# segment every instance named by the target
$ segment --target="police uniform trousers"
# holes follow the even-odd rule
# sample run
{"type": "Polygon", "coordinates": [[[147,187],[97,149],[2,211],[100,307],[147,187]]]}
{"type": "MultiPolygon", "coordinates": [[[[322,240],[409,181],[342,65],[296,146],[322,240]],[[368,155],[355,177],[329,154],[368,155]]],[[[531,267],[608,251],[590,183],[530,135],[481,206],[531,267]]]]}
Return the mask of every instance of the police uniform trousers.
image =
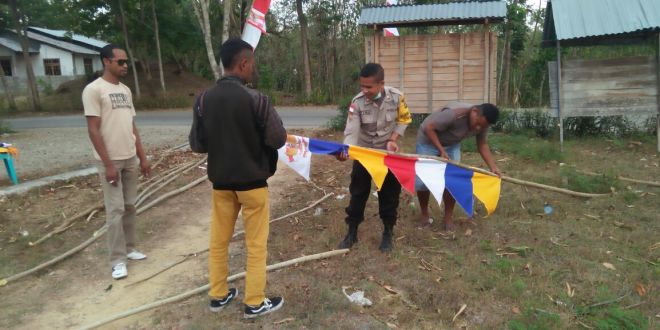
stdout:
{"type": "MultiPolygon", "coordinates": [[[[371,192],[372,180],[371,176],[365,168],[358,161],[354,161],[351,176],[351,180],[349,190],[351,196],[349,206],[345,209],[347,214],[346,221],[347,224],[359,225],[364,219],[364,212],[367,201],[371,192]]],[[[401,189],[400,184],[391,171],[388,171],[380,191],[378,191],[379,213],[385,227],[396,225],[397,211],[401,189]]]]}

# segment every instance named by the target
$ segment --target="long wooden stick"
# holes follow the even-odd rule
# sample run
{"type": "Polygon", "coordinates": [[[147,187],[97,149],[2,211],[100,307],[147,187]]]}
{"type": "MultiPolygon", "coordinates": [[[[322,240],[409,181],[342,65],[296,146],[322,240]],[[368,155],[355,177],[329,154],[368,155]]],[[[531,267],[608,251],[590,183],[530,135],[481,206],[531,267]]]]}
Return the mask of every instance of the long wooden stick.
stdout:
{"type": "MultiPolygon", "coordinates": [[[[206,291],[210,288],[208,284],[192,290],[164,299],[148,304],[143,305],[117,314],[81,328],[83,330],[93,329],[120,319],[139,313],[160,307],[167,304],[183,300],[206,291]]],[[[347,253],[350,249],[342,249],[340,250],[334,250],[326,252],[297,258],[267,266],[267,271],[275,270],[287,267],[293,265],[309,261],[322,259],[347,253]]],[[[242,272],[231,276],[227,278],[227,282],[231,282],[244,277],[246,273],[242,272]]]]}
{"type": "MultiPolygon", "coordinates": [[[[146,277],[126,285],[123,287],[129,287],[146,281],[188,260],[190,257],[199,255],[200,254],[208,252],[208,248],[203,250],[202,250],[182,256],[183,258],[173,263],[158,271],[157,271],[146,277]]],[[[323,197],[312,204],[304,208],[269,221],[269,225],[270,224],[302,212],[311,208],[317,205],[335,193],[329,193],[323,197]]],[[[232,238],[235,238],[246,232],[242,230],[233,234],[232,238]]]]}
{"type": "MultiPolygon", "coordinates": [[[[610,196],[610,194],[601,194],[578,192],[566,189],[518,179],[506,176],[501,176],[502,181],[525,186],[532,187],[564,194],[577,197],[589,198],[610,196]]],[[[401,153],[397,153],[381,150],[377,151],[385,152],[391,155],[403,156],[417,158],[425,158],[432,159],[447,163],[483,174],[493,176],[497,176],[497,175],[489,171],[479,168],[462,164],[457,162],[436,156],[412,154],[401,153]]]]}
{"type": "MultiPolygon", "coordinates": [[[[42,269],[59,262],[76,253],[82,250],[96,240],[106,232],[107,228],[105,225],[97,231],[91,238],[72,249],[59,256],[33,268],[4,279],[0,279],[0,287],[29,275],[42,269]]],[[[206,180],[207,179],[206,174],[186,186],[170,192],[161,196],[147,205],[137,210],[138,215],[149,208],[166,199],[184,191],[206,180]]]]}
{"type": "Polygon", "coordinates": [[[82,250],[91,244],[104,234],[107,230],[107,228],[104,224],[104,226],[94,233],[91,238],[63,254],[57,257],[39,265],[31,269],[25,271],[0,280],[0,287],[29,275],[40,270],[59,262],[76,253],[82,250]]]}
{"type": "Polygon", "coordinates": [[[50,238],[50,237],[63,231],[71,224],[78,219],[86,216],[92,212],[102,209],[105,206],[101,203],[93,206],[81,212],[80,212],[66,220],[56,228],[42,237],[36,241],[27,243],[31,246],[35,246],[50,238]]]}
{"type": "MultiPolygon", "coordinates": [[[[617,179],[622,181],[626,181],[635,183],[648,185],[658,187],[660,187],[660,182],[648,181],[630,178],[625,177],[621,176],[617,176],[617,179]]],[[[604,174],[601,174],[589,171],[583,170],[577,170],[577,172],[588,175],[593,176],[601,176],[604,174]]]]}
{"type": "Polygon", "coordinates": [[[207,160],[204,158],[199,161],[195,163],[190,162],[174,171],[161,179],[155,182],[149,186],[137,197],[136,206],[140,206],[146,199],[180,176],[186,173],[195,168],[207,160]],[[164,180],[161,184],[160,182],[164,180]],[[159,185],[156,187],[157,183],[159,185]]]}
{"type": "Polygon", "coordinates": [[[170,197],[176,195],[193,187],[207,180],[207,175],[205,175],[184,186],[175,190],[169,192],[160,196],[156,199],[148,203],[148,204],[137,209],[137,214],[139,214],[153,206],[170,197]]]}

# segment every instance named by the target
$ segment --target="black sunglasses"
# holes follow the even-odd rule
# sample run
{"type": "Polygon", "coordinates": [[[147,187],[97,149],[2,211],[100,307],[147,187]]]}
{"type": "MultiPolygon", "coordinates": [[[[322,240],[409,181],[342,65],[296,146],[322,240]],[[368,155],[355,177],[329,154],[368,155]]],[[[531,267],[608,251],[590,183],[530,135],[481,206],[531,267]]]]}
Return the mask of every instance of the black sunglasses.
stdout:
{"type": "Polygon", "coordinates": [[[117,60],[111,59],[111,61],[116,61],[118,65],[123,66],[128,64],[128,59],[123,59],[117,60]]]}

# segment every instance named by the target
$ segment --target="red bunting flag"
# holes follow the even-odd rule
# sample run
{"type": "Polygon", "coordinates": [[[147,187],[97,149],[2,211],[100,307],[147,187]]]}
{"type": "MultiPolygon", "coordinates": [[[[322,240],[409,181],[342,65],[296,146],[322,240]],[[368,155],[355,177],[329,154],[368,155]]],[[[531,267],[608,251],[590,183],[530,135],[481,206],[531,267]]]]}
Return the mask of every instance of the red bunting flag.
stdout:
{"type": "Polygon", "coordinates": [[[417,162],[417,158],[410,157],[406,157],[395,155],[387,155],[384,160],[385,165],[390,169],[405,190],[414,195],[415,193],[415,163],[417,162]]]}

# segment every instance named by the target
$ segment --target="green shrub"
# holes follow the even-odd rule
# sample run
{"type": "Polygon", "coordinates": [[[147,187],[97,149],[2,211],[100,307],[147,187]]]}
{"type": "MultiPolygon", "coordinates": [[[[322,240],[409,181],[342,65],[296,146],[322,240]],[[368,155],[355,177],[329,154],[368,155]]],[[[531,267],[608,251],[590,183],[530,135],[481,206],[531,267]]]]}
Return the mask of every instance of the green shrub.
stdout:
{"type": "Polygon", "coordinates": [[[54,90],[51,84],[47,82],[42,79],[38,79],[37,83],[42,89],[42,90],[45,95],[50,95],[54,94],[54,90]]]}
{"type": "Polygon", "coordinates": [[[134,100],[134,105],[136,109],[156,109],[179,108],[184,108],[188,107],[192,108],[194,102],[194,98],[190,97],[182,96],[171,96],[161,97],[155,96],[157,97],[143,97],[139,100],[134,100]]]}
{"type": "Polygon", "coordinates": [[[494,132],[500,132],[522,134],[528,135],[531,132],[540,137],[547,137],[551,135],[556,125],[556,119],[552,118],[546,113],[540,110],[517,110],[501,109],[499,118],[497,123],[491,127],[494,132]]]}
{"type": "Polygon", "coordinates": [[[328,128],[338,131],[343,131],[345,128],[346,120],[348,112],[348,109],[352,101],[352,97],[348,97],[341,99],[338,103],[338,109],[337,107],[338,114],[334,117],[326,124],[328,128]]]}
{"type": "Polygon", "coordinates": [[[0,121],[0,135],[7,133],[11,133],[13,132],[11,129],[10,125],[2,120],[1,118],[0,121]]]}

